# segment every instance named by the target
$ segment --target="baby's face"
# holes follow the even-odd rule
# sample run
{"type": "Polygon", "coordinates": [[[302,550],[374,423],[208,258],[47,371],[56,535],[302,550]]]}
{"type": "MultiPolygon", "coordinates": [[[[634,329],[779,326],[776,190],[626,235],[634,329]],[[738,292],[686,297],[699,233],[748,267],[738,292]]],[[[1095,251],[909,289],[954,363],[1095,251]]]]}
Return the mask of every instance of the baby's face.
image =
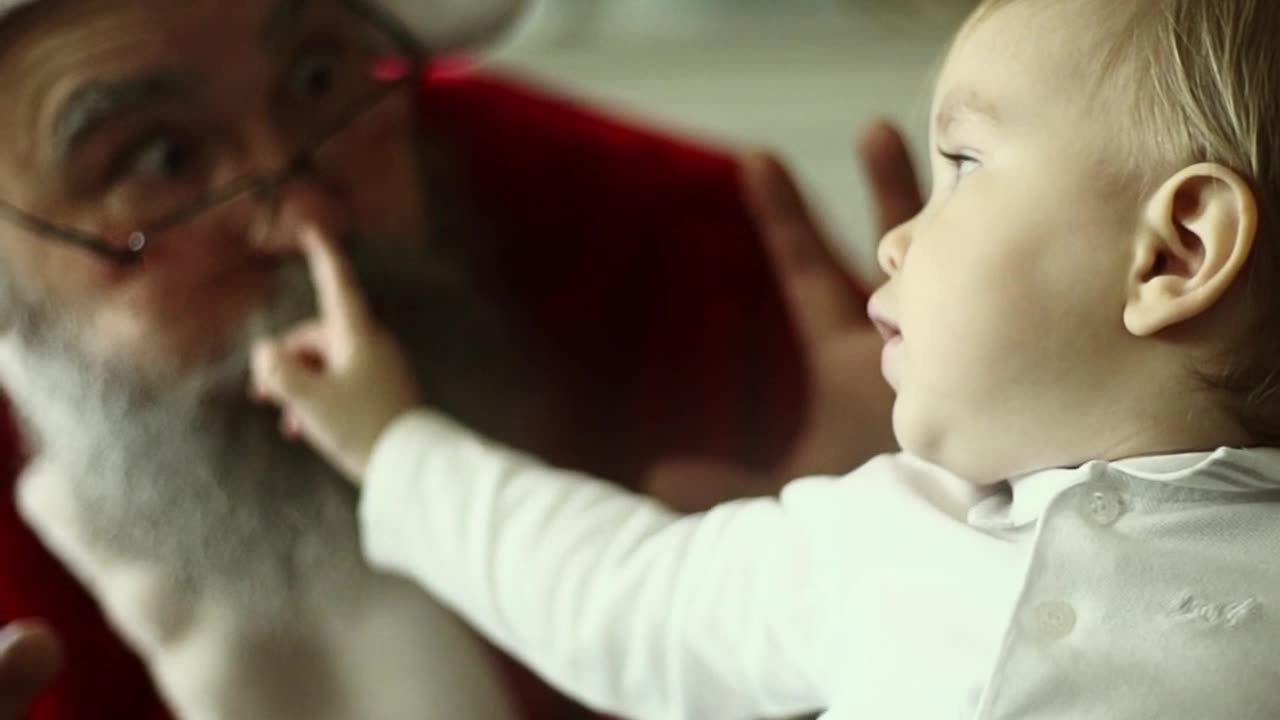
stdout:
{"type": "Polygon", "coordinates": [[[1116,180],[1118,161],[1108,145],[1126,122],[1124,109],[1090,103],[1091,58],[1097,57],[1085,3],[1018,2],[963,30],[946,62],[937,85],[932,122],[934,189],[922,213],[884,237],[879,257],[890,278],[872,301],[873,314],[892,338],[885,351],[884,374],[898,393],[894,415],[895,429],[903,448],[979,482],[991,482],[1038,468],[1083,462],[1114,447],[1116,399],[1108,368],[1133,347],[1122,320],[1141,203],[1137,191],[1116,180]]]}

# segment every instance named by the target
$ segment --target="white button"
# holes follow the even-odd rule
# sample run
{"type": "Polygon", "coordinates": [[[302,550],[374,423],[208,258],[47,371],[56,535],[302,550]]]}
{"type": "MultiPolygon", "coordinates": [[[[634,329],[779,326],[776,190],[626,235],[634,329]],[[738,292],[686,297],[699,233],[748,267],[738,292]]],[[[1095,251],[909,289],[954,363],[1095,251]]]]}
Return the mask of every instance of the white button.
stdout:
{"type": "Polygon", "coordinates": [[[1076,622],[1076,615],[1072,607],[1064,602],[1050,601],[1036,606],[1032,609],[1031,616],[1032,631],[1039,637],[1050,641],[1064,639],[1073,632],[1076,622]]]}
{"type": "Polygon", "coordinates": [[[1113,525],[1125,513],[1124,504],[1120,494],[1111,489],[1098,487],[1087,488],[1083,500],[1085,515],[1100,527],[1107,527],[1113,525]]]}

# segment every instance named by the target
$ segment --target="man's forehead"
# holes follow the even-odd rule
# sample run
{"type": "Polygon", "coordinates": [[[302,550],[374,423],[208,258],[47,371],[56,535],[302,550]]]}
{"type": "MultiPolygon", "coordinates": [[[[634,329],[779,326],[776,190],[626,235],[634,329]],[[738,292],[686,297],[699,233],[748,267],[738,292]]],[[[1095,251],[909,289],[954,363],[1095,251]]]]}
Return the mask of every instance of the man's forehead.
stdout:
{"type": "Polygon", "coordinates": [[[0,0],[0,17],[9,13],[23,6],[30,4],[36,0],[0,0]]]}
{"type": "MultiPolygon", "coordinates": [[[[482,28],[496,29],[494,22],[502,7],[519,9],[524,0],[197,0],[0,0],[0,54],[0,74],[0,84],[9,98],[20,97],[0,119],[11,137],[33,138],[35,129],[58,128],[63,138],[73,134],[71,126],[86,127],[99,113],[73,113],[75,122],[60,122],[67,99],[75,95],[87,100],[80,106],[97,111],[107,106],[100,97],[132,100],[159,94],[172,98],[174,88],[194,88],[191,79],[208,81],[225,94],[237,92],[240,84],[252,85],[261,74],[248,70],[264,48],[272,65],[279,59],[273,53],[286,50],[293,30],[308,24],[312,16],[345,14],[370,15],[380,20],[409,20],[400,29],[420,38],[465,32],[473,39],[482,28]],[[91,83],[121,92],[103,93],[91,83]],[[183,82],[171,81],[181,75],[183,82]]],[[[53,144],[24,142],[24,147],[48,156],[53,144]]],[[[448,48],[448,44],[425,43],[433,52],[448,48]]]]}
{"type": "MultiPolygon", "coordinates": [[[[377,12],[402,23],[406,30],[435,51],[446,51],[488,40],[505,29],[528,4],[528,0],[350,0],[350,4],[370,7],[377,12]]],[[[56,0],[0,0],[0,21],[17,10],[56,0]]],[[[285,0],[279,4],[288,12],[289,7],[304,4],[307,0],[285,0]]],[[[226,0],[225,5],[233,5],[239,0],[226,0]]],[[[187,2],[187,0],[170,0],[174,2],[187,2]]]]}
{"type": "Polygon", "coordinates": [[[261,69],[276,64],[275,50],[291,42],[290,36],[309,22],[311,8],[343,12],[346,0],[131,0],[0,0],[0,88],[17,101],[0,108],[0,123],[9,139],[0,148],[7,169],[61,168],[81,139],[128,116],[139,118],[151,109],[180,104],[197,90],[214,88],[225,97],[252,88],[266,76],[261,69]]]}
{"type": "Polygon", "coordinates": [[[59,17],[58,27],[75,27],[88,18],[106,15],[127,15],[152,21],[145,24],[157,26],[171,17],[188,17],[207,24],[216,22],[220,28],[228,23],[251,21],[256,25],[270,19],[272,27],[298,21],[314,6],[328,6],[362,13],[379,3],[360,0],[184,0],[179,3],[172,0],[0,0],[0,27],[36,25],[38,34],[49,31],[41,19],[53,16],[59,17]]]}

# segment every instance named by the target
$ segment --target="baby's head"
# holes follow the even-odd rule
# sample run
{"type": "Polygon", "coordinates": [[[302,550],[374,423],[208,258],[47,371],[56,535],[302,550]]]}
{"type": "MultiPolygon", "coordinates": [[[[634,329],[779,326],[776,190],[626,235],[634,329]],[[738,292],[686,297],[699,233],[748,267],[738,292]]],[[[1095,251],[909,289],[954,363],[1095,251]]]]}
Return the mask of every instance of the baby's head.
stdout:
{"type": "Polygon", "coordinates": [[[1280,44],[1280,4],[1270,0],[987,0],[962,28],[939,76],[932,119],[934,189],[923,212],[883,238],[879,258],[890,279],[873,300],[873,314],[894,337],[886,348],[884,373],[899,393],[893,420],[902,447],[982,483],[1037,469],[1143,454],[1280,442],[1280,307],[1280,44]]]}

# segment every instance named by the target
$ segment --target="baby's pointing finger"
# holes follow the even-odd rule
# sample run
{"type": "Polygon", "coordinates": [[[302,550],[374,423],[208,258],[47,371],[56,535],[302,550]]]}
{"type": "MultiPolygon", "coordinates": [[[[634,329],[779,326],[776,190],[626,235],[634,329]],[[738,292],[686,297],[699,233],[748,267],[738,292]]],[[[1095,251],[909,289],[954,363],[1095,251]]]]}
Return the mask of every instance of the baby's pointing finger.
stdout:
{"type": "Polygon", "coordinates": [[[305,231],[300,238],[301,246],[308,263],[317,296],[320,314],[325,325],[350,335],[363,331],[368,319],[368,310],[353,269],[332,238],[315,231],[305,231]]]}

